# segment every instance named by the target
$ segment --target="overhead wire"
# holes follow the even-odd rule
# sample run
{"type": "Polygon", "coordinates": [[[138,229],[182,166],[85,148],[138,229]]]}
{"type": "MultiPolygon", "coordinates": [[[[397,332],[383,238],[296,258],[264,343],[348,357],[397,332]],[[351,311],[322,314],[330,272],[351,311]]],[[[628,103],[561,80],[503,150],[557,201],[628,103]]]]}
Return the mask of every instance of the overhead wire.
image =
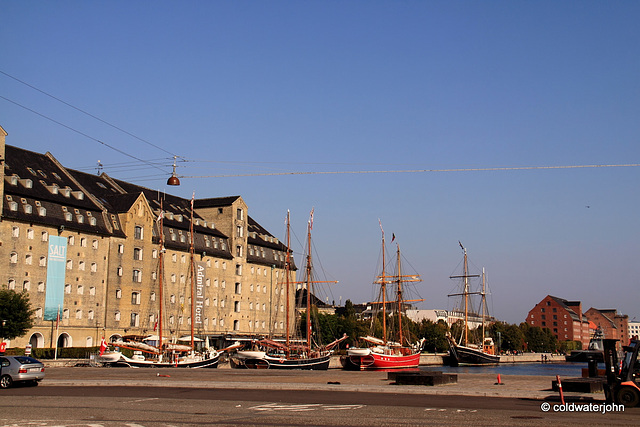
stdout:
{"type": "Polygon", "coordinates": [[[166,153],[172,156],[180,157],[167,150],[140,137],[117,126],[90,113],[67,102],[49,93],[11,75],[1,70],[0,73],[26,86],[51,98],[69,107],[90,117],[119,131],[140,141],[166,153]]]}

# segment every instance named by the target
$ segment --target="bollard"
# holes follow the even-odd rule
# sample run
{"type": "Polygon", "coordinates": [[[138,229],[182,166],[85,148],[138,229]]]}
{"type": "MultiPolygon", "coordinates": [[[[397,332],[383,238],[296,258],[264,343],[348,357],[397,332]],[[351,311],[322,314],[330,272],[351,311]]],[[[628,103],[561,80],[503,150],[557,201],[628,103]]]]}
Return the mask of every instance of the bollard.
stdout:
{"type": "Polygon", "coordinates": [[[560,395],[561,402],[564,406],[565,402],[562,387],[559,375],[556,375],[557,382],[558,386],[559,393],[560,395]]]}
{"type": "Polygon", "coordinates": [[[497,382],[493,385],[503,385],[505,384],[501,382],[501,377],[499,373],[497,376],[497,382]]]}

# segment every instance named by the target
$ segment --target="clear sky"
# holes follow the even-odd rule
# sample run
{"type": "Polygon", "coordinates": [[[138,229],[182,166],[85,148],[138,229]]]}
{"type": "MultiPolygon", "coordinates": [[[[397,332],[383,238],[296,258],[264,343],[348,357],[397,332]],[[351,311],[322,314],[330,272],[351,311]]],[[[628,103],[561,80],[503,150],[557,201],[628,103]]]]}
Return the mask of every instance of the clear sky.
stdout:
{"type": "Polygon", "coordinates": [[[288,208],[298,240],[303,240],[309,211],[315,206],[314,234],[317,262],[328,278],[340,281],[331,291],[336,302],[373,300],[372,284],[379,254],[381,220],[388,237],[394,232],[405,259],[424,279],[417,290],[425,300],[419,308],[451,308],[452,279],[463,256],[458,241],[463,243],[475,268],[486,267],[493,315],[516,324],[547,294],[583,302],[583,308],[613,308],[639,319],[639,196],[640,167],[288,175],[225,177],[218,176],[291,172],[394,171],[589,165],[640,164],[640,2],[632,1],[106,1],[0,1],[0,124],[9,134],[6,143],[38,152],[49,151],[67,167],[92,172],[100,161],[109,175],[188,198],[242,195],[251,216],[278,237],[284,239],[284,219],[288,208]],[[181,187],[166,187],[173,155],[177,156],[181,187]]]}

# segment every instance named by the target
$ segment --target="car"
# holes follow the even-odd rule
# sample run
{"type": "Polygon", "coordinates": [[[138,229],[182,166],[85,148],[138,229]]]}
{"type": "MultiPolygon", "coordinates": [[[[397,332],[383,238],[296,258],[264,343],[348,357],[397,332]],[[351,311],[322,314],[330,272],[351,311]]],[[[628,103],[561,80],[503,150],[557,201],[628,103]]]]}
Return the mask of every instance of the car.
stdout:
{"type": "Polygon", "coordinates": [[[34,358],[27,356],[0,356],[0,388],[9,388],[15,383],[28,383],[35,386],[45,377],[45,367],[41,362],[34,358]]]}

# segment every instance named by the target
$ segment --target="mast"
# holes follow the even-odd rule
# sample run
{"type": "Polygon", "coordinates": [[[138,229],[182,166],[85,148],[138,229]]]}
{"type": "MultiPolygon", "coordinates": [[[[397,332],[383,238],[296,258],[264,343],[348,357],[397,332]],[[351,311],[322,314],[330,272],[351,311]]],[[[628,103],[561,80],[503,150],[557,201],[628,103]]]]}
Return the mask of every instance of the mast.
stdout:
{"type": "Polygon", "coordinates": [[[463,250],[464,254],[464,292],[463,290],[464,298],[464,312],[465,316],[464,329],[464,345],[467,346],[468,344],[468,302],[469,290],[468,285],[469,287],[468,278],[468,267],[467,252],[465,248],[460,244],[463,250]]]}
{"type": "MultiPolygon", "coordinates": [[[[286,351],[288,356],[290,345],[290,302],[290,213],[288,209],[287,213],[286,224],[286,250],[285,270],[286,290],[286,296],[287,300],[286,309],[286,351]]],[[[269,319],[270,322],[273,319],[269,319]]]]}
{"type": "Polygon", "coordinates": [[[450,276],[451,279],[458,279],[462,278],[464,281],[464,285],[461,293],[449,294],[448,297],[457,296],[462,296],[464,303],[464,345],[467,346],[468,344],[468,317],[469,295],[477,295],[479,292],[469,292],[469,278],[479,277],[479,275],[470,275],[468,271],[468,264],[467,251],[459,240],[459,244],[463,251],[464,255],[464,270],[463,275],[450,276]]]}
{"type": "Polygon", "coordinates": [[[190,285],[191,291],[191,332],[191,347],[193,352],[195,347],[194,344],[194,335],[195,313],[195,300],[194,289],[195,285],[194,272],[194,234],[193,227],[194,205],[195,191],[192,196],[191,202],[190,229],[190,269],[191,281],[190,285]]]}
{"type": "Polygon", "coordinates": [[[481,302],[482,306],[482,333],[481,348],[484,352],[485,327],[485,314],[486,310],[485,287],[485,271],[483,266],[482,273],[482,298],[481,302]]]}
{"type": "Polygon", "coordinates": [[[384,232],[382,228],[381,223],[380,225],[382,233],[382,262],[381,285],[382,302],[383,314],[383,340],[385,345],[387,342],[386,319],[386,286],[385,267],[386,263],[385,256],[385,239],[384,232]]]}
{"type": "Polygon", "coordinates": [[[311,335],[312,331],[311,322],[311,282],[312,284],[311,275],[312,271],[311,258],[311,232],[313,224],[313,209],[312,209],[308,225],[307,241],[308,251],[307,255],[306,272],[306,279],[307,295],[306,302],[307,344],[307,348],[309,352],[311,349],[311,335]]]}
{"type": "Polygon", "coordinates": [[[164,251],[165,253],[163,234],[164,236],[163,223],[164,214],[163,207],[163,198],[160,198],[160,204],[161,208],[158,220],[159,220],[159,231],[160,245],[159,268],[159,316],[158,320],[159,344],[159,348],[162,349],[163,329],[162,331],[163,321],[163,301],[164,303],[163,294],[163,269],[164,251]]]}
{"type": "Polygon", "coordinates": [[[397,303],[398,321],[398,325],[399,331],[398,338],[401,346],[403,342],[402,319],[402,286],[401,263],[399,244],[397,246],[397,303]]]}

